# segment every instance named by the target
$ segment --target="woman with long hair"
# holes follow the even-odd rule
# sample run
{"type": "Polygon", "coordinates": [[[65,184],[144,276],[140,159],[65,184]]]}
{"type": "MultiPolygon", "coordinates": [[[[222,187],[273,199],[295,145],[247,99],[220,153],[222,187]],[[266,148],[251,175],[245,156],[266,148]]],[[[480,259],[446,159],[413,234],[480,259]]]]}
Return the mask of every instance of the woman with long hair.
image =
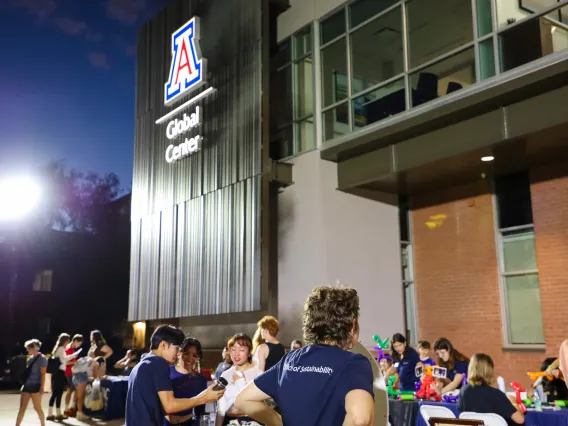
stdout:
{"type": "Polygon", "coordinates": [[[46,357],[40,352],[41,342],[35,338],[24,343],[29,355],[26,368],[24,375],[23,385],[21,391],[20,406],[16,422],[16,426],[20,426],[22,422],[30,400],[31,399],[35,410],[39,417],[41,425],[45,426],[45,416],[41,405],[41,401],[44,390],[45,380],[48,361],[46,357]]]}
{"type": "Polygon", "coordinates": [[[402,391],[411,391],[415,389],[415,383],[420,380],[416,375],[416,368],[418,365],[422,365],[419,355],[416,350],[409,345],[406,338],[401,333],[395,333],[391,339],[391,347],[392,365],[385,375],[385,381],[388,383],[389,376],[396,375],[399,389],[402,391]]]}
{"type": "Polygon", "coordinates": [[[102,357],[108,359],[113,353],[113,351],[107,343],[102,334],[99,330],[95,330],[91,332],[90,338],[91,346],[87,355],[92,358],[102,357]]]}
{"type": "Polygon", "coordinates": [[[237,334],[228,341],[227,350],[234,365],[220,376],[227,381],[226,392],[219,401],[215,426],[223,426],[237,423],[240,425],[258,425],[254,420],[241,411],[234,407],[235,400],[240,391],[249,383],[253,381],[261,372],[259,368],[252,363],[252,352],[253,344],[251,339],[248,335],[242,334],[237,334]]]}
{"type": "Polygon", "coordinates": [[[436,385],[438,393],[441,395],[451,392],[460,388],[465,374],[467,374],[468,370],[469,359],[464,355],[455,349],[450,341],[446,338],[441,338],[435,341],[433,348],[437,358],[437,364],[441,367],[447,368],[447,378],[437,381],[436,385]]]}
{"type": "Polygon", "coordinates": [[[56,372],[51,374],[51,380],[52,394],[50,399],[47,420],[50,421],[58,421],[67,419],[68,417],[61,413],[61,403],[63,395],[68,383],[65,374],[67,362],[75,358],[78,354],[78,352],[74,352],[67,356],[65,352],[65,347],[70,343],[71,339],[70,335],[66,333],[61,333],[59,336],[51,354],[52,359],[57,361],[59,365],[56,372]],[[54,404],[56,409],[56,413],[54,416],[53,412],[54,404]]]}
{"type": "MultiPolygon", "coordinates": [[[[175,398],[192,398],[198,395],[202,392],[207,389],[207,379],[198,371],[199,365],[203,357],[201,343],[196,338],[186,338],[182,344],[175,365],[170,366],[170,379],[172,383],[175,398]]],[[[189,410],[167,416],[163,426],[175,425],[180,426],[188,426],[199,425],[199,419],[205,410],[205,406],[201,405],[189,410]]]]}
{"type": "Polygon", "coordinates": [[[467,380],[468,384],[461,389],[457,407],[460,412],[492,413],[501,416],[509,423],[524,424],[524,415],[503,392],[492,386],[495,382],[494,371],[494,363],[490,356],[482,353],[477,353],[472,356],[468,369],[468,376],[467,380]]]}
{"type": "Polygon", "coordinates": [[[260,375],[237,396],[235,407],[260,422],[271,425],[332,425],[355,424],[366,426],[373,425],[375,412],[372,365],[364,355],[349,352],[357,344],[359,336],[359,298],[355,289],[336,287],[319,287],[314,290],[305,303],[303,315],[303,330],[305,346],[297,350],[291,351],[273,368],[260,375]],[[273,397],[282,414],[282,418],[263,401],[273,397]]]}
{"type": "Polygon", "coordinates": [[[255,341],[257,341],[261,344],[255,348],[253,347],[256,364],[259,368],[261,372],[268,370],[278,363],[286,353],[285,347],[276,338],[279,331],[279,322],[274,316],[265,316],[257,323],[258,327],[257,331],[255,334],[255,341]],[[259,334],[260,338],[256,335],[259,334]]]}

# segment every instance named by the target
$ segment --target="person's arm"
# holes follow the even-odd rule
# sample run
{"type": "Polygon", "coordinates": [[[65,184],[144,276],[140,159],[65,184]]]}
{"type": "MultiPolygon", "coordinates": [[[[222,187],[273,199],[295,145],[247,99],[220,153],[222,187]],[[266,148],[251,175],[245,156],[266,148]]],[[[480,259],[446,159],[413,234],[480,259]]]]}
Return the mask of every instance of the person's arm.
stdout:
{"type": "Polygon", "coordinates": [[[263,344],[258,347],[257,352],[258,350],[258,367],[261,372],[265,372],[266,359],[268,355],[269,350],[267,344],[263,344]]]}
{"type": "Polygon", "coordinates": [[[462,382],[463,378],[463,374],[459,373],[456,373],[453,380],[448,384],[441,389],[440,394],[441,395],[452,391],[458,389],[462,382]]]}
{"type": "Polygon", "coordinates": [[[175,398],[174,395],[173,390],[163,390],[158,392],[159,397],[166,414],[173,414],[192,409],[197,406],[218,401],[224,393],[225,389],[218,391],[214,391],[213,389],[216,384],[212,384],[209,388],[192,398],[180,399],[175,398]]]}
{"type": "Polygon", "coordinates": [[[44,392],[44,387],[45,383],[46,373],[47,368],[43,366],[40,369],[41,374],[40,389],[40,394],[43,394],[44,392]]]}
{"type": "Polygon", "coordinates": [[[273,408],[268,407],[264,401],[271,398],[271,396],[261,391],[253,381],[246,386],[239,394],[236,399],[234,406],[239,410],[245,413],[257,421],[268,426],[281,426],[283,425],[281,416],[272,409],[273,408]]]}
{"type": "Polygon", "coordinates": [[[370,426],[374,425],[374,418],[375,410],[373,397],[365,390],[356,389],[351,391],[346,395],[345,402],[345,406],[346,414],[343,426],[370,426]]]}
{"type": "Polygon", "coordinates": [[[396,369],[393,364],[385,373],[384,376],[386,382],[388,382],[388,380],[389,376],[395,375],[397,374],[396,369]]]}
{"type": "Polygon", "coordinates": [[[80,354],[81,350],[82,349],[80,349],[75,352],[69,355],[64,355],[64,359],[66,363],[67,362],[74,359],[75,358],[80,354]]]}
{"type": "Polygon", "coordinates": [[[113,351],[111,347],[107,345],[104,345],[101,349],[104,353],[103,357],[104,357],[105,360],[109,358],[113,353],[113,351]]]}
{"type": "Polygon", "coordinates": [[[497,399],[497,406],[496,413],[505,419],[510,418],[514,423],[519,424],[524,424],[525,417],[516,404],[516,400],[512,396],[508,396],[503,393],[500,390],[497,399]]]}

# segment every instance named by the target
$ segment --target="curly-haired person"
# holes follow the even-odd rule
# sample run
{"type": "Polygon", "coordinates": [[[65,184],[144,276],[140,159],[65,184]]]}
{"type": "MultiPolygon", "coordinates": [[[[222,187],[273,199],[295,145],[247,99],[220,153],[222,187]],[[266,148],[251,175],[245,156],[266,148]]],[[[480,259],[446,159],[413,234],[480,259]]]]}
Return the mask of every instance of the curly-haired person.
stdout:
{"type": "Polygon", "coordinates": [[[359,336],[359,298],[355,289],[335,287],[320,287],[315,289],[306,301],[303,314],[303,333],[306,346],[290,352],[273,368],[259,376],[240,393],[234,406],[259,422],[270,426],[291,425],[314,426],[369,426],[374,424],[373,374],[370,362],[362,355],[349,352],[356,344],[359,336]],[[272,397],[281,411],[282,418],[263,402],[272,397]]]}

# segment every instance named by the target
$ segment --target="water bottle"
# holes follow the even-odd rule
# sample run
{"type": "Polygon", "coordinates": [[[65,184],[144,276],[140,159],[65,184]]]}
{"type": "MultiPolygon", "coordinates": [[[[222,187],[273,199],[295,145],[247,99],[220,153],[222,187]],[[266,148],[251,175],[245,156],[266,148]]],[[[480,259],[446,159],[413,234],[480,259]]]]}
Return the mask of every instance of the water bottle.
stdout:
{"type": "Polygon", "coordinates": [[[210,424],[210,418],[208,414],[203,414],[200,418],[200,426],[209,426],[210,424]]]}
{"type": "Polygon", "coordinates": [[[542,404],[538,389],[534,391],[533,400],[534,409],[539,412],[543,411],[542,410],[542,404]]]}
{"type": "Polygon", "coordinates": [[[543,387],[540,383],[537,387],[537,391],[538,391],[541,402],[543,405],[547,405],[548,401],[548,399],[547,395],[544,391],[543,387]]]}

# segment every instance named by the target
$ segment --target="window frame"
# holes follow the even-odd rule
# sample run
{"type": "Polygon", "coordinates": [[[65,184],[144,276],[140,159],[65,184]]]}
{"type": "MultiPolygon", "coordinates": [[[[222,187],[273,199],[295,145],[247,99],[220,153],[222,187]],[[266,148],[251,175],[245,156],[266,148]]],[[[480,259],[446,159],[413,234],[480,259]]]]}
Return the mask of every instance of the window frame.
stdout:
{"type": "MultiPolygon", "coordinates": [[[[534,223],[523,225],[504,228],[499,228],[499,213],[497,195],[493,192],[492,197],[496,250],[498,267],[497,271],[499,287],[501,314],[501,321],[503,340],[503,350],[522,350],[530,351],[539,350],[537,351],[545,350],[545,341],[541,344],[525,344],[513,343],[511,339],[509,327],[509,316],[508,303],[506,284],[506,277],[532,275],[536,274],[540,279],[538,265],[536,270],[532,270],[512,271],[506,272],[504,265],[504,239],[503,234],[511,231],[532,230],[534,234],[534,223]]],[[[543,323],[543,336],[545,331],[543,323]]],[[[541,315],[543,314],[541,304],[541,315]]],[[[535,245],[536,243],[536,233],[535,236],[535,245]]],[[[539,292],[540,290],[540,281],[539,282],[539,292]]]]}
{"type": "Polygon", "coordinates": [[[316,111],[317,106],[315,85],[317,84],[316,75],[318,71],[319,67],[316,68],[315,55],[318,44],[315,39],[314,22],[302,27],[286,38],[280,40],[279,45],[288,42],[290,43],[290,59],[285,63],[276,68],[273,72],[278,73],[287,68],[290,70],[292,91],[291,96],[292,120],[282,124],[275,129],[273,136],[281,132],[290,127],[292,128],[292,143],[293,145],[292,154],[278,159],[277,161],[287,161],[300,155],[314,150],[318,148],[317,132],[316,111]],[[307,58],[311,58],[312,72],[311,81],[312,87],[312,112],[301,116],[296,117],[298,90],[299,86],[297,77],[296,66],[307,58]],[[301,140],[299,136],[302,124],[310,119],[312,117],[313,135],[313,147],[306,150],[299,149],[301,140]],[[296,57],[296,37],[305,33],[308,28],[310,33],[311,47],[309,52],[305,52],[301,55],[296,57]]]}
{"type": "Polygon", "coordinates": [[[405,327],[405,335],[412,346],[416,345],[418,341],[418,312],[416,308],[416,291],[414,271],[414,262],[412,238],[412,230],[411,210],[407,203],[399,201],[399,234],[400,244],[401,266],[401,278],[403,294],[404,321],[405,327]],[[402,240],[402,224],[400,220],[400,209],[404,210],[406,217],[408,240],[402,240]],[[411,309],[413,310],[411,320],[409,325],[409,318],[407,299],[407,290],[412,291],[412,303],[411,309]],[[405,279],[404,273],[403,254],[405,248],[407,251],[408,271],[409,279],[405,279]]]}

